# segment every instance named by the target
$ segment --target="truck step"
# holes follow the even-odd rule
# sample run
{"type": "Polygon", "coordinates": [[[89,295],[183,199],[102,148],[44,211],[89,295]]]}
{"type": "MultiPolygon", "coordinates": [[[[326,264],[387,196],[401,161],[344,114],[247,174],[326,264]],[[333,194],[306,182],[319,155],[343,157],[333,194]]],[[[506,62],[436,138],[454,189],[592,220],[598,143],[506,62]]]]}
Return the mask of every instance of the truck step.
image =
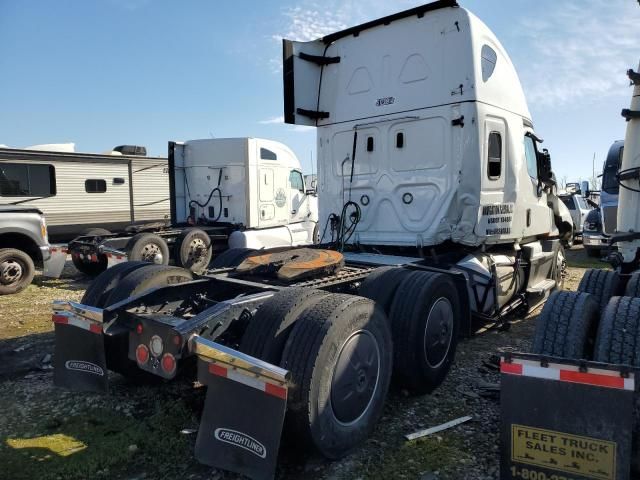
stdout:
{"type": "Polygon", "coordinates": [[[552,279],[546,279],[526,289],[527,293],[539,293],[537,294],[548,292],[556,286],[556,282],[552,279]]]}

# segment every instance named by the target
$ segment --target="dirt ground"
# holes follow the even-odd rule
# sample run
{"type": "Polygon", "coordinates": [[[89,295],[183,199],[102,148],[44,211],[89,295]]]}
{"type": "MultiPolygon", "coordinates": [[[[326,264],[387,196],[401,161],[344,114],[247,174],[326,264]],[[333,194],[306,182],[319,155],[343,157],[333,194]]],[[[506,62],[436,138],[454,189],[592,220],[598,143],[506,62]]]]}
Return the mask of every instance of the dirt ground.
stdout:
{"type": "MultiPolygon", "coordinates": [[[[193,449],[205,392],[186,379],[159,385],[134,385],[117,375],[112,376],[108,395],[72,393],[53,387],[52,380],[53,333],[51,319],[51,302],[55,299],[79,300],[90,281],[68,265],[60,280],[39,279],[22,294],[0,298],[0,479],[85,479],[89,478],[142,479],[234,479],[238,476],[200,465],[193,457],[193,449]]],[[[492,329],[459,343],[455,363],[444,384],[431,395],[413,398],[397,388],[391,391],[383,416],[373,435],[363,446],[339,461],[331,462],[316,455],[302,456],[286,443],[282,446],[277,475],[279,479],[315,478],[320,479],[494,479],[498,477],[499,423],[498,374],[494,356],[502,349],[527,350],[534,326],[537,311],[523,318],[511,317],[508,331],[492,329]],[[466,415],[474,417],[469,422],[418,441],[407,442],[403,435],[466,415]]],[[[565,288],[574,291],[587,267],[603,268],[607,265],[588,258],[580,245],[567,254],[569,265],[565,288]]]]}

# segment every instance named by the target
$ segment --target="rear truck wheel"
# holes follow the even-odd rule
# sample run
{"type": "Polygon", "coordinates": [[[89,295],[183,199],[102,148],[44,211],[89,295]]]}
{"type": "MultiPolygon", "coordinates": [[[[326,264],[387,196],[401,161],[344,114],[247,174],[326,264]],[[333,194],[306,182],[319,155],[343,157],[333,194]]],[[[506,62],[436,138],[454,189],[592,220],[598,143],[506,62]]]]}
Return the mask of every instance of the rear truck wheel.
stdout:
{"type": "Polygon", "coordinates": [[[609,270],[593,269],[589,269],[584,275],[578,287],[577,292],[591,293],[602,311],[605,308],[610,298],[618,293],[620,286],[620,279],[617,273],[609,270]]]}
{"type": "Polygon", "coordinates": [[[161,265],[145,265],[145,268],[138,268],[124,276],[116,286],[114,286],[110,294],[105,301],[105,305],[112,305],[127,298],[140,294],[150,289],[170,285],[182,283],[193,280],[193,273],[188,270],[181,267],[176,267],[161,265]]]}
{"type": "MultiPolygon", "coordinates": [[[[76,269],[85,275],[94,277],[108,269],[108,261],[106,255],[102,254],[97,254],[97,262],[83,259],[78,256],[79,255],[72,254],[72,261],[76,269]]],[[[100,237],[106,235],[110,235],[111,231],[101,228],[89,228],[81,231],[81,236],[89,236],[100,237]]]]}
{"type": "Polygon", "coordinates": [[[595,345],[594,360],[603,362],[627,365],[640,368],[640,298],[630,297],[612,297],[603,313],[598,330],[595,345]]]}
{"type": "Polygon", "coordinates": [[[212,257],[212,249],[211,240],[207,234],[202,230],[197,228],[188,228],[181,233],[175,245],[175,249],[174,256],[176,265],[190,270],[195,273],[201,273],[206,269],[210,262],[212,257]]]}
{"type": "Polygon", "coordinates": [[[625,297],[640,297],[640,272],[633,273],[628,282],[625,291],[625,297]]]}
{"type": "Polygon", "coordinates": [[[229,249],[223,252],[215,258],[211,264],[211,268],[225,268],[236,267],[252,254],[257,252],[257,250],[249,248],[232,248],[234,249],[229,249]]]}
{"type": "Polygon", "coordinates": [[[407,274],[411,273],[409,270],[398,267],[380,267],[373,271],[370,275],[366,277],[359,289],[358,295],[374,300],[388,314],[389,314],[394,295],[398,287],[407,274]]]}
{"type": "Polygon", "coordinates": [[[88,287],[83,296],[80,303],[90,306],[101,308],[105,308],[105,301],[114,289],[126,275],[139,268],[151,266],[149,263],[137,261],[138,262],[126,262],[118,264],[97,276],[88,287]]]}
{"type": "Polygon", "coordinates": [[[564,289],[564,282],[566,275],[566,271],[567,265],[564,246],[560,245],[558,251],[556,255],[556,260],[554,268],[552,272],[553,278],[556,282],[556,286],[554,290],[560,290],[564,289]]]}
{"type": "Polygon", "coordinates": [[[318,223],[316,223],[313,230],[312,237],[312,243],[315,244],[319,244],[320,242],[319,231],[319,227],[318,223]]]}
{"type": "Polygon", "coordinates": [[[129,260],[134,261],[143,261],[153,263],[160,265],[168,265],[170,255],[168,246],[164,239],[156,234],[148,233],[139,233],[132,237],[127,243],[125,247],[129,260]]]}
{"type": "MultiPolygon", "coordinates": [[[[192,280],[193,276],[191,271],[178,267],[172,267],[141,262],[142,266],[133,269],[126,273],[122,272],[122,276],[112,288],[110,294],[102,300],[105,308],[125,299],[141,293],[152,288],[181,283],[192,280]]],[[[139,369],[135,361],[128,359],[129,334],[112,335],[105,335],[105,352],[108,369],[117,372],[130,379],[149,379],[156,377],[139,369]]],[[[133,262],[128,262],[119,265],[126,265],[133,262]]]]}
{"type": "Polygon", "coordinates": [[[360,444],[369,436],[381,414],[389,386],[392,367],[392,341],[386,314],[371,300],[356,296],[340,294],[331,294],[306,310],[297,320],[286,344],[281,366],[291,371],[294,385],[289,391],[288,409],[285,424],[297,441],[314,447],[325,456],[332,459],[340,458],[360,444]]]}
{"type": "Polygon", "coordinates": [[[2,248],[0,251],[0,295],[5,295],[17,293],[25,289],[32,281],[35,274],[35,269],[34,262],[28,254],[20,250],[11,248],[2,248]]]}
{"type": "Polygon", "coordinates": [[[591,294],[578,292],[556,291],[549,298],[545,304],[536,322],[532,348],[532,353],[575,359],[589,359],[593,349],[592,341],[598,324],[599,309],[597,303],[591,294]]]}
{"type": "Polygon", "coordinates": [[[276,365],[280,363],[286,342],[297,319],[306,309],[314,305],[330,294],[324,291],[305,288],[288,288],[277,293],[259,307],[256,314],[247,327],[242,337],[240,351],[257,358],[276,365]]]}
{"type": "MultiPolygon", "coordinates": [[[[612,297],[603,313],[597,333],[594,355],[594,360],[600,362],[628,365],[636,368],[640,367],[640,297],[612,297]]],[[[631,469],[633,478],[637,478],[640,470],[640,397],[636,394],[634,398],[634,415],[632,441],[631,469]]]]}
{"type": "Polygon", "coordinates": [[[417,395],[429,393],[442,383],[452,364],[457,344],[461,314],[461,304],[456,286],[450,277],[445,274],[417,271],[405,276],[396,291],[390,310],[390,317],[394,346],[394,380],[402,387],[417,395]]]}

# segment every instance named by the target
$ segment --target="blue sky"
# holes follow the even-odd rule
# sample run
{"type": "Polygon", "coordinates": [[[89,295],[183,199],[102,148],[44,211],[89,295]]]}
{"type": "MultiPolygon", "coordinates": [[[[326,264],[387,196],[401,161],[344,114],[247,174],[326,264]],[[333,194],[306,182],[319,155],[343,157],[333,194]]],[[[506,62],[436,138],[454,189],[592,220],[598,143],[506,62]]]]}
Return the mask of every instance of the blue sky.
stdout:
{"type": "MultiPolygon", "coordinates": [[[[315,130],[282,124],[281,37],[305,40],[426,2],[406,0],[311,0],[267,1],[63,0],[0,0],[0,142],[15,147],[46,143],[75,142],[77,151],[100,152],[119,144],[147,145],[150,154],[165,155],[167,141],[215,137],[258,136],[282,141],[294,149],[308,172],[312,153],[315,158],[315,130]]],[[[640,8],[635,0],[460,0],[461,4],[485,21],[506,47],[520,74],[538,134],[546,140],[558,178],[573,180],[590,178],[594,152],[598,169],[612,140],[624,138],[625,123],[618,113],[628,106],[631,92],[625,74],[627,68],[636,67],[640,56],[637,27],[640,22],[640,8]]]]}

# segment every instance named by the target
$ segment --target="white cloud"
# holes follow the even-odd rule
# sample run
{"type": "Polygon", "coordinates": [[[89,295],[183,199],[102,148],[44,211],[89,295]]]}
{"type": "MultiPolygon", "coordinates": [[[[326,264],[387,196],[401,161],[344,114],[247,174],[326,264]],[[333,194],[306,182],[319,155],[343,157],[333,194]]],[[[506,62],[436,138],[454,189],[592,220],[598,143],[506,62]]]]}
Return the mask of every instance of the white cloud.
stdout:
{"type": "Polygon", "coordinates": [[[517,66],[530,104],[540,104],[544,106],[561,105],[576,101],[593,101],[603,97],[627,92],[628,80],[625,75],[627,68],[635,67],[639,54],[636,31],[640,18],[640,9],[635,2],[624,0],[575,0],[550,3],[551,7],[545,11],[544,17],[526,16],[517,23],[514,38],[520,42],[513,58],[517,66]]]}
{"type": "Polygon", "coordinates": [[[279,116],[271,117],[260,121],[257,123],[269,125],[270,124],[283,124],[284,122],[284,116],[279,116]]]}

